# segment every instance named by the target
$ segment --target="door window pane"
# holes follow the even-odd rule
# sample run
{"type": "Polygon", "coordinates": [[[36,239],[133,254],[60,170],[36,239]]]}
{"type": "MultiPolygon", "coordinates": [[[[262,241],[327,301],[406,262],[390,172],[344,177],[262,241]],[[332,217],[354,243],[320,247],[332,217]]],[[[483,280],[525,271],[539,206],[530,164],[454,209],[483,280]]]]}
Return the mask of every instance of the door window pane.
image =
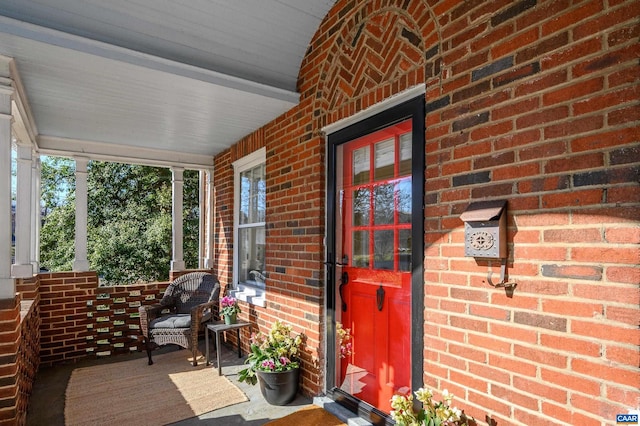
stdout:
{"type": "Polygon", "coordinates": [[[379,231],[374,231],[374,269],[394,270],[394,232],[391,230],[383,230],[379,231]]]}
{"type": "Polygon", "coordinates": [[[368,183],[370,174],[370,153],[368,145],[367,147],[360,148],[353,151],[353,185],[368,183]]]}
{"type": "Polygon", "coordinates": [[[352,257],[352,264],[354,267],[367,268],[369,265],[369,231],[353,231],[352,234],[353,238],[352,257]]]}
{"type": "Polygon", "coordinates": [[[370,190],[367,188],[360,188],[353,191],[353,226],[365,226],[369,225],[370,197],[370,190]]]}
{"type": "Polygon", "coordinates": [[[394,178],[395,140],[392,138],[375,144],[375,171],[374,173],[376,181],[394,178]]]}
{"type": "Polygon", "coordinates": [[[396,184],[396,188],[398,200],[398,223],[411,223],[412,198],[411,189],[411,178],[407,178],[400,181],[396,184]]]}
{"type": "Polygon", "coordinates": [[[377,225],[394,224],[394,184],[385,184],[383,185],[379,185],[374,188],[374,224],[377,225]]]}
{"type": "Polygon", "coordinates": [[[412,137],[411,133],[405,133],[400,136],[400,148],[399,171],[399,176],[411,175],[412,153],[412,137]]]}

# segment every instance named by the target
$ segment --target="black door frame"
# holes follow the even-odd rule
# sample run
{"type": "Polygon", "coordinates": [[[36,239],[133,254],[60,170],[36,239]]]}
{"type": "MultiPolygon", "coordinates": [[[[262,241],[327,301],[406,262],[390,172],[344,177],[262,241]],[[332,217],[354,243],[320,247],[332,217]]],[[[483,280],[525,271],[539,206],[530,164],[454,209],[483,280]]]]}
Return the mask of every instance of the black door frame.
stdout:
{"type": "Polygon", "coordinates": [[[335,322],[336,296],[335,269],[337,260],[334,253],[336,238],[335,234],[336,190],[336,169],[337,149],[339,145],[410,118],[412,125],[412,235],[420,238],[412,238],[412,274],[411,281],[412,295],[411,360],[412,368],[411,375],[412,389],[416,390],[423,386],[424,308],[424,216],[425,166],[425,108],[424,95],[403,102],[397,105],[328,135],[327,140],[327,190],[326,267],[325,295],[326,305],[326,334],[327,340],[325,388],[329,397],[355,413],[376,425],[392,424],[385,413],[339,389],[335,384],[336,368],[334,357],[336,350],[335,322]]]}

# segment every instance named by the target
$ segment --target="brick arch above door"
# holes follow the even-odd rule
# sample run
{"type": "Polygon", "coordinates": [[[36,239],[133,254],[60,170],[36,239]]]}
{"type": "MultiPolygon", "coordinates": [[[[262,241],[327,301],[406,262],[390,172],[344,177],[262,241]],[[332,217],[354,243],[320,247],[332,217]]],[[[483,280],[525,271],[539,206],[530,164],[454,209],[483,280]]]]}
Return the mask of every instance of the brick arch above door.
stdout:
{"type": "Polygon", "coordinates": [[[440,52],[440,28],[432,8],[422,0],[409,2],[403,8],[391,0],[378,3],[368,2],[350,10],[341,9],[330,12],[313,39],[309,51],[302,64],[298,84],[303,99],[311,99],[318,129],[343,118],[354,114],[407,89],[428,81],[439,87],[441,65],[440,52]]]}

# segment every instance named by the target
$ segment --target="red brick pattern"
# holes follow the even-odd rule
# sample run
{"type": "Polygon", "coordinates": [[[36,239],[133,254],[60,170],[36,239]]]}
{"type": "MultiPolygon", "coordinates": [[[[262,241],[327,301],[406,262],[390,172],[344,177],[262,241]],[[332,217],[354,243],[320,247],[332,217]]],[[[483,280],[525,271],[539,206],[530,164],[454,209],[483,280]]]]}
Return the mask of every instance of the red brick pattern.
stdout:
{"type": "Polygon", "coordinates": [[[640,4],[636,1],[505,0],[487,1],[375,0],[366,2],[338,1],[318,30],[301,65],[298,88],[303,96],[298,106],[215,158],[217,261],[222,275],[230,277],[232,254],[233,161],[264,145],[267,149],[267,308],[254,308],[249,315],[263,329],[280,317],[309,334],[304,366],[304,390],[312,395],[321,391],[323,380],[322,326],[325,147],[321,128],[420,83],[426,84],[425,263],[424,382],[429,386],[454,392],[461,406],[482,423],[503,424],[611,424],[615,414],[638,408],[640,376],[639,237],[638,231],[640,155],[638,93],[640,77],[638,31],[640,4]],[[463,225],[459,217],[470,201],[485,199],[508,199],[509,278],[518,285],[512,294],[488,286],[488,271],[499,274],[499,262],[465,257],[463,225]]]}
{"type": "Polygon", "coordinates": [[[0,425],[26,425],[26,415],[29,399],[39,365],[39,331],[40,321],[37,304],[32,301],[21,301],[20,294],[14,299],[0,301],[0,425]]]}
{"type": "MultiPolygon", "coordinates": [[[[29,279],[17,279],[16,284],[18,295],[15,300],[0,301],[0,387],[0,424],[26,424],[26,414],[32,387],[39,366],[70,362],[87,357],[104,357],[141,350],[140,342],[138,307],[142,304],[155,303],[159,301],[168,282],[113,287],[99,287],[96,272],[65,272],[41,274],[29,279]]],[[[173,278],[190,271],[172,271],[173,278]]]]}
{"type": "Polygon", "coordinates": [[[39,351],[40,347],[39,334],[40,321],[38,305],[32,301],[22,301],[21,306],[20,345],[17,357],[17,380],[18,394],[15,407],[18,415],[17,424],[24,424],[26,421],[26,416],[29,400],[40,362],[39,351]]]}
{"type": "Polygon", "coordinates": [[[99,287],[96,272],[64,272],[66,273],[39,274],[40,288],[41,339],[40,362],[44,365],[54,365],[58,363],[70,362],[87,357],[103,357],[141,350],[138,307],[142,304],[155,303],[159,301],[168,283],[153,283],[127,286],[99,287]]]}

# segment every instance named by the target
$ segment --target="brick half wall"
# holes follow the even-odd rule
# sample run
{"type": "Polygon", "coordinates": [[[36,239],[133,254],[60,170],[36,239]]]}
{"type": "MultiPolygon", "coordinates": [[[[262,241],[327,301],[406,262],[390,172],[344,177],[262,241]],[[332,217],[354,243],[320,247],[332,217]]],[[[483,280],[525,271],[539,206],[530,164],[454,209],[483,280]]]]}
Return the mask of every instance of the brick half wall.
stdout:
{"type": "Polygon", "coordinates": [[[99,287],[96,272],[64,272],[39,275],[40,286],[41,338],[40,362],[44,365],[53,365],[66,362],[72,362],[87,357],[103,357],[140,350],[138,306],[159,302],[168,282],[159,282],[127,286],[99,287]]]}
{"type": "Polygon", "coordinates": [[[19,293],[15,299],[4,300],[0,301],[0,425],[21,425],[26,424],[26,414],[30,396],[39,364],[39,326],[40,322],[37,304],[30,300],[21,301],[19,293]]]}

